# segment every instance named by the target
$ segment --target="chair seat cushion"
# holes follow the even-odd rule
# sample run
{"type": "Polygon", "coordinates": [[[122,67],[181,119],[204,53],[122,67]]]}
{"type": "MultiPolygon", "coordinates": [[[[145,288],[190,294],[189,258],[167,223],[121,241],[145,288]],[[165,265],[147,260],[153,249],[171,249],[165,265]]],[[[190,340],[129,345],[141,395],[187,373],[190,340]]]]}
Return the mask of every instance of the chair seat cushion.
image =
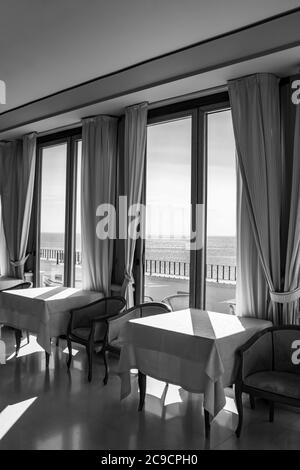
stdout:
{"type": "Polygon", "coordinates": [[[279,395],[297,399],[300,399],[300,375],[287,372],[269,371],[261,371],[253,374],[244,379],[244,383],[249,386],[268,392],[274,393],[279,395]]]}

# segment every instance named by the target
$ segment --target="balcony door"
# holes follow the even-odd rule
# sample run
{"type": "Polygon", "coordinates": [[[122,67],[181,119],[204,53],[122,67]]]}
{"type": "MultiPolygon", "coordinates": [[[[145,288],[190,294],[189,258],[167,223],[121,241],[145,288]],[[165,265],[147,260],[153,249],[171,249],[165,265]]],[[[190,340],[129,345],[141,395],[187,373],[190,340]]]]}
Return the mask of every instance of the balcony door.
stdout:
{"type": "Polygon", "coordinates": [[[190,295],[190,244],[191,222],[191,185],[192,163],[192,116],[188,115],[180,118],[152,124],[148,126],[147,141],[146,190],[146,231],[144,269],[144,301],[161,301],[167,297],[179,294],[190,295]]]}
{"type": "Polygon", "coordinates": [[[56,138],[51,136],[43,138],[38,144],[38,153],[36,183],[36,205],[33,217],[33,223],[36,228],[35,247],[36,258],[35,263],[35,286],[71,286],[80,287],[82,282],[81,263],[81,238],[80,205],[81,155],[82,148],[81,135],[74,130],[70,135],[63,135],[59,134],[56,138]]]}

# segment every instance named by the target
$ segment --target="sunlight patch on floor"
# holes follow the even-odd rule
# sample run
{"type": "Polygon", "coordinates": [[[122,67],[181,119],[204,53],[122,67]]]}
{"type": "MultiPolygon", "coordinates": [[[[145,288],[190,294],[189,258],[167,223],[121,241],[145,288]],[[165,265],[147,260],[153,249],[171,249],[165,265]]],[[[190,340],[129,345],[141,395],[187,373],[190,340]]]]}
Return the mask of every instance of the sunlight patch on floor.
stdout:
{"type": "Polygon", "coordinates": [[[12,405],[8,405],[0,414],[0,441],[3,437],[9,431],[25,412],[33,403],[38,397],[35,397],[12,405]]]}
{"type": "MultiPolygon", "coordinates": [[[[76,349],[71,348],[73,349],[71,349],[72,357],[73,357],[80,351],[76,349]]],[[[66,354],[69,354],[68,349],[69,348],[65,348],[62,352],[66,354]]]]}
{"type": "Polygon", "coordinates": [[[231,413],[238,414],[234,398],[226,397],[226,403],[223,409],[223,410],[231,412],[231,413]]]}
{"type": "MultiPolygon", "coordinates": [[[[30,336],[30,341],[28,345],[26,341],[26,343],[21,345],[17,358],[27,356],[34,353],[39,352],[43,352],[44,350],[37,342],[35,336],[30,336]]],[[[7,361],[8,361],[15,357],[16,353],[14,351],[14,353],[10,355],[7,359],[7,361]]]]}

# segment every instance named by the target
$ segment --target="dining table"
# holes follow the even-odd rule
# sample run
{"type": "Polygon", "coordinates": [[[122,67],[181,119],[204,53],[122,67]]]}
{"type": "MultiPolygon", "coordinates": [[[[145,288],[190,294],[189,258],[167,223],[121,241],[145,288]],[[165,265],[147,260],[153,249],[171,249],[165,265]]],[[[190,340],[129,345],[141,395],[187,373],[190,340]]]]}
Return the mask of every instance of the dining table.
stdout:
{"type": "Polygon", "coordinates": [[[205,422],[205,435],[209,437],[211,420],[222,410],[226,403],[225,388],[231,386],[235,383],[238,365],[237,350],[257,332],[273,325],[270,321],[263,320],[252,317],[240,317],[233,315],[191,308],[188,309],[130,320],[124,326],[121,337],[122,345],[118,368],[118,374],[121,380],[121,400],[131,393],[131,376],[130,371],[134,369],[138,370],[138,383],[140,396],[139,411],[143,409],[146,391],[146,377],[149,376],[169,384],[177,385],[189,392],[203,394],[203,402],[205,422]]]}
{"type": "Polygon", "coordinates": [[[0,292],[0,323],[4,324],[19,330],[26,330],[36,334],[37,342],[46,352],[46,364],[49,365],[49,357],[51,353],[51,338],[66,335],[70,316],[70,310],[77,308],[82,307],[92,302],[99,300],[105,296],[102,292],[84,290],[76,288],[56,286],[54,287],[42,287],[17,290],[12,289],[7,291],[0,292]]]}
{"type": "Polygon", "coordinates": [[[16,278],[9,276],[4,275],[0,276],[0,291],[13,288],[20,284],[21,284],[25,281],[21,278],[16,278]]]}

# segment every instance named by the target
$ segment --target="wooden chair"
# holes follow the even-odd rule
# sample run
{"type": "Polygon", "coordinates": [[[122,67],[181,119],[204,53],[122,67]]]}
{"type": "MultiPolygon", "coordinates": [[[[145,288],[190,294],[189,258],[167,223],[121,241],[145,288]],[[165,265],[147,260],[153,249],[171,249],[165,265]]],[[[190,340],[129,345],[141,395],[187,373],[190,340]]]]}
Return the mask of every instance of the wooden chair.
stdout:
{"type": "Polygon", "coordinates": [[[94,348],[100,345],[102,354],[104,359],[105,371],[104,384],[106,384],[108,379],[108,371],[106,355],[108,347],[108,341],[109,319],[113,317],[117,317],[126,308],[126,302],[124,298],[116,296],[117,297],[108,297],[91,303],[85,306],[78,308],[72,310],[67,334],[67,340],[69,356],[67,364],[69,370],[72,359],[72,342],[76,342],[85,346],[88,358],[88,380],[92,381],[92,361],[94,348]]]}
{"type": "Polygon", "coordinates": [[[243,415],[242,392],[250,394],[251,407],[254,408],[254,398],[259,397],[266,398],[269,402],[269,421],[273,423],[274,417],[274,402],[282,403],[293,406],[300,407],[300,365],[298,361],[293,361],[293,353],[295,353],[295,347],[300,344],[300,326],[292,325],[292,326],[270,327],[256,334],[242,347],[238,350],[239,360],[239,368],[235,388],[236,403],[239,415],[239,421],[236,433],[237,437],[240,437],[243,420],[243,415]]]}
{"type": "Polygon", "coordinates": [[[168,296],[161,301],[170,307],[172,311],[177,311],[190,308],[189,307],[189,302],[190,298],[189,294],[175,294],[177,295],[168,296]]]}
{"type": "Polygon", "coordinates": [[[109,319],[108,346],[111,351],[118,354],[120,353],[122,342],[122,330],[124,326],[129,320],[154,315],[171,312],[171,310],[166,304],[157,302],[145,302],[145,303],[135,306],[125,311],[117,317],[109,319]]]}

